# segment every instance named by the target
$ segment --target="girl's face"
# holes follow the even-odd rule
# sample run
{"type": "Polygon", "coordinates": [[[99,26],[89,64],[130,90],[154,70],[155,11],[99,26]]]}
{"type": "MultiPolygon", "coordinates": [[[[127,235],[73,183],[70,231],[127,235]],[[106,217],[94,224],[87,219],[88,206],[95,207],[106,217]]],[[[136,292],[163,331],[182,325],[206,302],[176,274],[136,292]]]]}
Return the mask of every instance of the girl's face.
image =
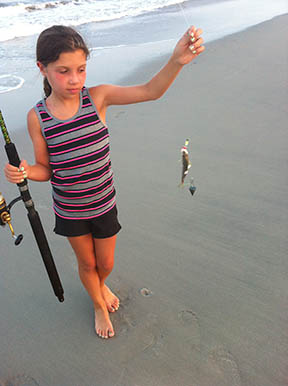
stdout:
{"type": "Polygon", "coordinates": [[[58,59],[54,62],[50,63],[46,66],[39,62],[37,64],[43,76],[46,76],[50,85],[52,89],[52,93],[56,94],[61,97],[67,98],[72,97],[79,94],[85,83],[86,77],[86,65],[87,59],[85,54],[82,49],[78,49],[72,52],[65,52],[61,53],[58,59]]]}

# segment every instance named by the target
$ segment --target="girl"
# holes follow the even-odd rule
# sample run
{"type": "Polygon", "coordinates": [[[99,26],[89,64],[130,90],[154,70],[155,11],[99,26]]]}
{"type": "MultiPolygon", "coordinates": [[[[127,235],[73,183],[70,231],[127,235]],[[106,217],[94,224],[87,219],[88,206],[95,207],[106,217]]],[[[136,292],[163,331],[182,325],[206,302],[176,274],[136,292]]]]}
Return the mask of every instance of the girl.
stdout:
{"type": "Polygon", "coordinates": [[[9,182],[18,183],[25,178],[36,181],[51,181],[53,194],[53,205],[55,213],[55,233],[67,237],[77,257],[80,278],[93,302],[95,310],[95,332],[102,338],[114,337],[114,331],[108,312],[115,312],[119,307],[119,298],[106,286],[105,281],[112,270],[114,262],[114,252],[117,234],[121,228],[117,218],[117,212],[109,152],[109,136],[106,124],[106,111],[108,106],[128,104],[154,100],[163,95],[184,65],[190,62],[199,54],[204,51],[203,40],[200,36],[203,31],[191,27],[178,42],[168,63],[148,83],[127,87],[104,84],[89,88],[85,88],[86,64],[89,52],[81,36],[73,28],[62,26],[54,26],[43,31],[37,40],[37,64],[44,78],[44,90],[46,98],[38,102],[28,113],[28,130],[33,143],[36,164],[30,165],[22,159],[19,169],[9,164],[5,165],[5,175],[9,182]]]}

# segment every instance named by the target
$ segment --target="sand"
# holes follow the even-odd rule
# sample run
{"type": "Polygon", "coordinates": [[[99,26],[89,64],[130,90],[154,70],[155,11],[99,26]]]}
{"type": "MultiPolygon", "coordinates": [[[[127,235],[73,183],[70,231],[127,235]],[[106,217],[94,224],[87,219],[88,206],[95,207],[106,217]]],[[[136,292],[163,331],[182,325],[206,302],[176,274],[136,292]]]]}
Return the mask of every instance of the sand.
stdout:
{"type": "MultiPolygon", "coordinates": [[[[12,211],[15,232],[25,234],[22,244],[15,248],[7,227],[0,231],[1,254],[0,287],[0,385],[83,386],[279,386],[288,385],[287,294],[288,287],[287,230],[287,41],[288,19],[285,15],[207,45],[206,52],[185,68],[162,99],[140,105],[113,107],[108,113],[120,221],[123,227],[118,239],[115,267],[108,284],[121,298],[121,308],[111,317],[117,335],[105,342],[96,336],[93,326],[93,307],[79,280],[75,258],[66,240],[54,234],[49,183],[29,183],[30,190],[44,225],[65,292],[65,302],[60,304],[53,293],[26,217],[24,206],[19,202],[12,211]],[[198,189],[192,198],[187,186],[178,189],[181,174],[180,149],[186,138],[190,138],[190,152],[192,163],[189,173],[198,189]]],[[[8,125],[20,130],[12,133],[21,157],[33,161],[31,144],[25,130],[25,111],[39,98],[31,83],[21,89],[1,97],[1,107],[8,125]],[[17,101],[19,114],[15,114],[10,106],[12,100],[17,101]]],[[[148,79],[167,59],[161,58],[140,68],[122,83],[135,83],[148,79]]],[[[16,187],[5,182],[2,172],[0,187],[8,202],[18,194],[16,187]]],[[[6,157],[1,153],[2,166],[6,157]]]]}

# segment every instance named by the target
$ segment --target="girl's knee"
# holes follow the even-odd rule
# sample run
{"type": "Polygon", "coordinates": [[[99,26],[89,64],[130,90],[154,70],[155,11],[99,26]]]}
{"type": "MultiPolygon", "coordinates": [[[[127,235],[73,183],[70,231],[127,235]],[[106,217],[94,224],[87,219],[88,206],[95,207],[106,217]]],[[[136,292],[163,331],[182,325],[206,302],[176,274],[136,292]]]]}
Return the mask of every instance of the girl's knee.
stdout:
{"type": "Polygon", "coordinates": [[[97,262],[97,268],[102,270],[103,271],[107,272],[111,272],[113,268],[114,264],[114,263],[113,259],[107,258],[103,259],[101,259],[101,260],[97,262]]]}
{"type": "Polygon", "coordinates": [[[81,259],[82,260],[78,259],[78,263],[79,269],[86,271],[86,272],[95,271],[97,268],[96,260],[90,259],[85,260],[81,259]]]}

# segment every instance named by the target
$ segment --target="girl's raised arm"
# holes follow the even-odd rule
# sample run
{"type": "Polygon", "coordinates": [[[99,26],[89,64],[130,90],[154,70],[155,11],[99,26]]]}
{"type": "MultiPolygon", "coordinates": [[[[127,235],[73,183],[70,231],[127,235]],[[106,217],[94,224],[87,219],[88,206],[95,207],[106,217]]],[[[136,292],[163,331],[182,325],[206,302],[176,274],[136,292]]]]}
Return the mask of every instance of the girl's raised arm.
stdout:
{"type": "Polygon", "coordinates": [[[124,87],[123,86],[105,85],[101,85],[90,89],[90,93],[97,103],[100,114],[105,113],[106,109],[109,105],[116,105],[136,103],[157,99],[161,97],[169,87],[176,77],[184,65],[190,62],[199,54],[204,51],[205,47],[202,46],[203,40],[200,35],[202,34],[202,30],[191,27],[182,37],[178,42],[168,62],[151,80],[144,84],[124,87]]]}

